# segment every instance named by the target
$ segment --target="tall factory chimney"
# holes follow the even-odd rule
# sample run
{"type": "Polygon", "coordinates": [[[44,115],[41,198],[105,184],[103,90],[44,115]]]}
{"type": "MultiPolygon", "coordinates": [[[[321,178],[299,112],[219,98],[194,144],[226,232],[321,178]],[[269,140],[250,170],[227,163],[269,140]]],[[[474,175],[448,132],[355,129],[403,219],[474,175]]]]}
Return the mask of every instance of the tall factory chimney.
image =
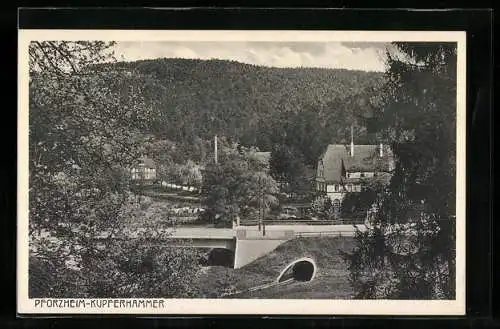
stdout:
{"type": "Polygon", "coordinates": [[[353,124],[351,124],[351,139],[350,152],[350,156],[353,157],[354,153],[354,139],[353,141],[354,135],[353,128],[353,124]]]}
{"type": "Polygon", "coordinates": [[[218,162],[218,144],[217,135],[215,135],[214,142],[214,161],[216,165],[218,162]]]}

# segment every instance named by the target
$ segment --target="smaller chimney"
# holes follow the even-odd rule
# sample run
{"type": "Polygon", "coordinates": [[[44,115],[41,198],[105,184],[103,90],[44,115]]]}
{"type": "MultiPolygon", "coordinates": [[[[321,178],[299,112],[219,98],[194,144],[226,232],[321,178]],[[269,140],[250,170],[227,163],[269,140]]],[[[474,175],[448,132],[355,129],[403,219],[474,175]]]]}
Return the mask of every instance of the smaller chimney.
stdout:
{"type": "Polygon", "coordinates": [[[383,157],[383,145],[381,142],[379,148],[379,153],[380,157],[383,157]]]}

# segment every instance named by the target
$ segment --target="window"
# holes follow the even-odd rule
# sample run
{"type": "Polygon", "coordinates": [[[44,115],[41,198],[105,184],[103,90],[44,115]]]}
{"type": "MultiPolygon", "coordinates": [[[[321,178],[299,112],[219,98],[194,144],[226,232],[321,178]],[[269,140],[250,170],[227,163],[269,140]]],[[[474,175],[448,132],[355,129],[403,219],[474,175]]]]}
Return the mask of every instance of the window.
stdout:
{"type": "Polygon", "coordinates": [[[360,173],[360,177],[365,177],[365,173],[360,173]]]}
{"type": "Polygon", "coordinates": [[[338,184],[334,184],[334,191],[337,192],[338,192],[339,188],[339,185],[338,184]]]}

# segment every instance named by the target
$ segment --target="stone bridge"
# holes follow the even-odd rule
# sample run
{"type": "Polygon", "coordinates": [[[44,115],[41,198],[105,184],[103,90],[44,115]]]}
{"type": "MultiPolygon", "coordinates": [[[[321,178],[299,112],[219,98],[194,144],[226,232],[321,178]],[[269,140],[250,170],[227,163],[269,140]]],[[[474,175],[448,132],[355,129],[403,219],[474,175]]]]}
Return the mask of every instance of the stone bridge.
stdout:
{"type": "MultiPolygon", "coordinates": [[[[335,236],[354,236],[356,230],[353,225],[275,225],[266,227],[266,235],[256,227],[241,226],[230,229],[228,228],[209,228],[195,227],[191,228],[185,227],[178,228],[167,238],[188,243],[179,243],[178,247],[219,248],[227,249],[234,252],[234,269],[239,268],[270,252],[283,243],[296,237],[335,236]]],[[[365,230],[367,226],[361,225],[356,225],[359,230],[365,230]]]]}

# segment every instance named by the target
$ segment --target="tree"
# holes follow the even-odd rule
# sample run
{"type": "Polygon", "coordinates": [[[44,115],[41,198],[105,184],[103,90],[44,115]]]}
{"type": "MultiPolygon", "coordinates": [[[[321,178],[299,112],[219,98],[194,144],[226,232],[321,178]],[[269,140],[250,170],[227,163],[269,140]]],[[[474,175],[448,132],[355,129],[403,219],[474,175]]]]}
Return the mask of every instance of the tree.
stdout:
{"type": "Polygon", "coordinates": [[[380,123],[385,128],[381,131],[391,143],[397,160],[395,171],[388,189],[377,197],[376,204],[378,209],[371,229],[357,236],[357,246],[352,255],[346,256],[350,267],[351,282],[361,298],[453,299],[455,294],[455,264],[454,241],[455,214],[456,90],[456,43],[394,43],[394,52],[388,52],[387,83],[385,105],[378,114],[380,123]]]}
{"type": "Polygon", "coordinates": [[[180,149],[176,163],[183,163],[189,159],[203,164],[204,143],[197,144],[196,140],[211,140],[214,134],[231,136],[247,146],[253,145],[268,151],[276,144],[286,144],[300,150],[307,165],[314,165],[327,143],[338,143],[344,136],[345,122],[369,109],[373,96],[378,94],[378,89],[383,80],[383,73],[345,70],[301,68],[272,68],[258,67],[229,61],[182,59],[157,59],[114,64],[108,66],[144,76],[143,80],[155,88],[147,97],[157,102],[158,113],[150,125],[149,131],[160,138],[175,141],[180,149]]]}
{"type": "Polygon", "coordinates": [[[331,220],[335,218],[336,214],[334,206],[332,201],[329,196],[323,195],[319,195],[314,198],[311,202],[311,210],[313,215],[316,216],[322,220],[331,220]]]}
{"type": "Polygon", "coordinates": [[[213,220],[217,219],[226,226],[230,226],[238,216],[248,216],[254,211],[258,209],[268,211],[272,205],[276,204],[277,200],[275,196],[278,192],[277,184],[271,176],[264,170],[262,165],[258,160],[251,155],[256,150],[239,148],[235,146],[221,148],[221,154],[220,161],[216,164],[213,163],[208,165],[204,174],[202,191],[205,196],[206,212],[213,220]]]}
{"type": "Polygon", "coordinates": [[[316,197],[311,201],[311,212],[316,216],[323,216],[324,206],[328,197],[325,195],[321,195],[316,197]]]}
{"type": "Polygon", "coordinates": [[[363,182],[361,185],[361,192],[351,193],[346,194],[342,202],[342,216],[348,218],[365,218],[367,215],[367,211],[369,211],[377,200],[377,196],[384,191],[388,184],[387,178],[384,176],[375,177],[371,180],[367,182],[363,182]]]}
{"type": "Polygon", "coordinates": [[[30,296],[36,297],[142,296],[161,297],[170,289],[180,296],[189,295],[189,276],[198,270],[191,252],[167,247],[157,254],[153,247],[144,243],[154,232],[150,231],[145,239],[126,239],[127,228],[134,219],[146,216],[146,209],[140,208],[130,190],[128,167],[140,156],[145,140],[141,131],[150,123],[154,113],[155,103],[145,99],[150,87],[146,77],[94,65],[103,61],[112,60],[112,43],[98,42],[31,42],[29,50],[30,62],[29,105],[30,263],[30,296]],[[139,274],[129,268],[137,261],[148,269],[139,274]],[[173,258],[182,263],[182,268],[167,260],[173,258]],[[110,238],[98,242],[103,233],[110,238]],[[180,275],[179,270],[186,270],[187,276],[180,275]],[[119,244],[115,238],[122,239],[119,244]]]}
{"type": "Polygon", "coordinates": [[[195,163],[191,160],[188,160],[181,168],[181,175],[183,183],[192,186],[192,185],[196,186],[200,186],[202,181],[202,176],[200,166],[195,163]]]}
{"type": "Polygon", "coordinates": [[[332,200],[328,197],[327,197],[323,206],[323,213],[325,217],[326,220],[330,220],[334,219],[336,214],[332,200]]]}
{"type": "Polygon", "coordinates": [[[150,136],[147,142],[143,144],[143,150],[144,154],[153,159],[157,165],[157,177],[162,180],[169,181],[168,172],[168,168],[172,167],[174,162],[174,155],[176,147],[175,143],[169,140],[164,139],[160,139],[154,136],[150,136]]]}
{"type": "Polygon", "coordinates": [[[301,153],[294,148],[286,145],[277,145],[271,153],[270,164],[270,173],[275,180],[280,183],[281,189],[284,192],[299,195],[303,195],[309,192],[310,188],[309,178],[307,176],[307,170],[301,153]]]}

